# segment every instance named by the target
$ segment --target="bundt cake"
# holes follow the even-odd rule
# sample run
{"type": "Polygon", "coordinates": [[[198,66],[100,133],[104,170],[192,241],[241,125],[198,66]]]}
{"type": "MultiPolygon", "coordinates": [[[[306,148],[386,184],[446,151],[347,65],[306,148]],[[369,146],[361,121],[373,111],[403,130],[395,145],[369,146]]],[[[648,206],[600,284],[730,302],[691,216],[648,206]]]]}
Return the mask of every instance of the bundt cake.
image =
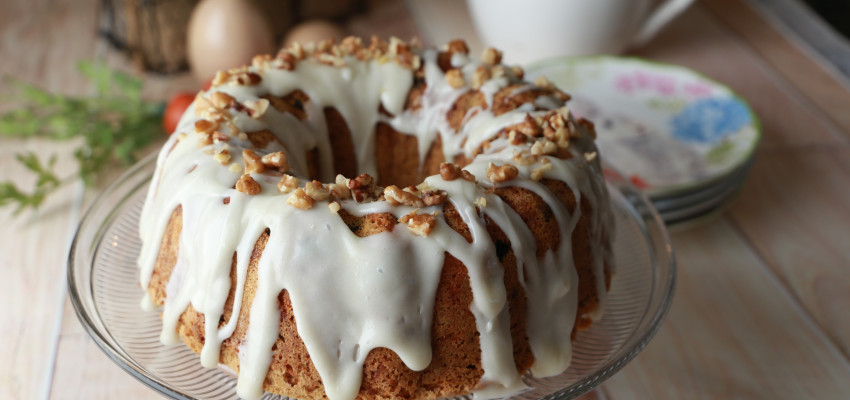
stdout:
{"type": "Polygon", "coordinates": [[[209,90],[199,93],[160,153],[140,220],[142,247],[139,263],[146,307],[163,306],[161,340],[168,344],[182,341],[198,354],[205,368],[223,364],[238,373],[237,392],[242,398],[257,398],[265,391],[302,399],[426,399],[473,393],[484,398],[502,397],[523,389],[522,375],[549,376],[562,373],[569,366],[576,329],[587,327],[601,312],[612,272],[609,260],[611,229],[609,203],[590,122],[573,119],[564,103],[569,97],[546,81],[524,82],[521,68],[503,66],[499,51],[487,48],[480,60],[471,58],[465,42],[454,41],[440,49],[420,48],[419,44],[372,39],[370,45],[352,36],[338,44],[292,45],[276,55],[256,56],[250,66],[217,73],[209,90]]]}

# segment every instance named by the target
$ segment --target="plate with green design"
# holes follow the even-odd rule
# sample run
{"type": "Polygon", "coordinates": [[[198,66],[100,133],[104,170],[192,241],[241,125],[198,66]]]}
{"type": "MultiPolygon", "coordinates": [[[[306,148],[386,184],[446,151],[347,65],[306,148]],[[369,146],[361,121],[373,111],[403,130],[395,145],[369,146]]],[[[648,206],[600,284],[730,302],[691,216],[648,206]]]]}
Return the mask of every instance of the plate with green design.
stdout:
{"type": "Polygon", "coordinates": [[[673,199],[720,184],[734,176],[737,181],[744,182],[735,174],[747,169],[761,136],[760,123],[748,104],[729,88],[687,68],[630,57],[606,56],[562,57],[536,62],[525,69],[531,80],[544,76],[557,86],[572,95],[569,104],[572,114],[593,121],[598,133],[598,145],[603,158],[625,174],[653,200],[673,199]]]}

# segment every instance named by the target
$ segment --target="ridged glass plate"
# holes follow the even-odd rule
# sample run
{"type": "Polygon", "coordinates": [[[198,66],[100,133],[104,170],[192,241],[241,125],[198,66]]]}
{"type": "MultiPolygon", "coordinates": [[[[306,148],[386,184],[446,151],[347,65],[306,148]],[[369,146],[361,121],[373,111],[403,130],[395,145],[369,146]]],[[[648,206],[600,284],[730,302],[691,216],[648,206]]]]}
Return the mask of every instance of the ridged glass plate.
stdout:
{"type": "MultiPolygon", "coordinates": [[[[159,313],[142,311],[140,304],[143,292],[139,285],[139,275],[136,263],[141,244],[138,234],[138,221],[147,188],[155,167],[155,157],[150,156],[130,170],[99,197],[81,220],[70,252],[68,275],[70,297],[81,322],[101,349],[124,370],[159,393],[174,399],[237,399],[235,375],[223,369],[206,369],[201,366],[198,356],[184,345],[166,346],[158,341],[161,325],[159,313]]],[[[671,303],[675,282],[675,264],[669,239],[662,222],[646,198],[624,178],[608,172],[607,178],[615,211],[617,231],[614,246],[616,269],[604,316],[589,329],[578,333],[571,367],[561,375],[543,379],[525,377],[530,390],[514,397],[518,399],[571,399],[589,391],[620,369],[644,348],[657,330],[671,303]]],[[[280,399],[277,395],[265,394],[263,400],[280,399]]]]}

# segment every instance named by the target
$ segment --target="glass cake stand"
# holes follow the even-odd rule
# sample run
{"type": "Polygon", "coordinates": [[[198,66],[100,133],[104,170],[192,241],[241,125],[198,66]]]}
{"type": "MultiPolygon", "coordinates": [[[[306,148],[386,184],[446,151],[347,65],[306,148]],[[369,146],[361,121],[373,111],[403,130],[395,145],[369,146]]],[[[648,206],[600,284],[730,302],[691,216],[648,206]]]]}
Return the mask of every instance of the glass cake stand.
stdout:
{"type": "MultiPolygon", "coordinates": [[[[140,306],[142,295],[136,261],[141,244],[138,234],[138,222],[147,189],[155,167],[154,154],[132,168],[106,190],[94,203],[82,219],[71,248],[68,272],[69,294],[80,321],[100,348],[117,364],[137,379],[167,397],[178,399],[237,399],[235,375],[221,368],[207,370],[201,366],[198,356],[184,345],[166,346],[158,341],[161,324],[159,312],[144,312],[140,306]]],[[[670,306],[675,286],[675,263],[669,239],[661,219],[645,197],[617,172],[605,171],[615,215],[616,233],[613,249],[616,269],[604,315],[587,330],[580,332],[574,345],[573,360],[568,370],[558,376],[540,379],[528,376],[524,378],[531,389],[513,397],[517,399],[572,399],[591,390],[624,366],[640,352],[654,335],[670,306]]],[[[284,397],[265,393],[263,400],[280,399],[284,397]]]]}

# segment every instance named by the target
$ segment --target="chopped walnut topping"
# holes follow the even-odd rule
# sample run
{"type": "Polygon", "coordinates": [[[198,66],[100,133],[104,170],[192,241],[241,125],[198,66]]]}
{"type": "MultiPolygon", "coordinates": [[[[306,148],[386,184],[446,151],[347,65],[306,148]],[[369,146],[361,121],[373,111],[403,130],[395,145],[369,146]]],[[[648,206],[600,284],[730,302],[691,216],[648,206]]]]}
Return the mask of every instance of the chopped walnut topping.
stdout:
{"type": "Polygon", "coordinates": [[[401,54],[396,58],[396,62],[402,67],[407,69],[417,71],[421,66],[421,59],[419,55],[410,51],[408,51],[401,54]]]}
{"type": "Polygon", "coordinates": [[[290,205],[300,209],[305,210],[312,208],[314,203],[314,199],[307,195],[302,188],[298,188],[294,190],[294,191],[287,199],[286,203],[290,205]]]}
{"type": "Polygon", "coordinates": [[[228,108],[234,105],[236,101],[233,97],[223,92],[216,91],[210,94],[209,99],[210,102],[214,107],[222,109],[223,108],[228,108]]]}
{"type": "Polygon", "coordinates": [[[202,94],[204,94],[203,90],[197,93],[197,94],[193,103],[194,105],[194,112],[195,116],[201,116],[205,114],[208,109],[212,108],[212,105],[207,98],[202,94]]]}
{"type": "Polygon", "coordinates": [[[355,54],[363,48],[363,43],[361,38],[356,36],[348,36],[342,40],[339,46],[343,53],[348,54],[355,54]]]}
{"type": "Polygon", "coordinates": [[[281,151],[276,152],[264,155],[261,159],[262,164],[267,168],[281,172],[285,172],[289,170],[289,166],[285,154],[281,151]]]}
{"type": "Polygon", "coordinates": [[[502,57],[502,52],[492,47],[488,47],[483,51],[482,56],[482,61],[487,64],[492,65],[500,64],[502,57]]]}
{"type": "Polygon", "coordinates": [[[530,150],[532,155],[538,156],[541,155],[546,155],[555,153],[557,150],[557,145],[549,140],[544,140],[542,141],[538,141],[533,144],[530,150]]]}
{"type": "Polygon", "coordinates": [[[287,49],[289,53],[293,55],[296,59],[301,60],[306,58],[307,53],[302,45],[298,42],[292,42],[287,49]]]}
{"type": "Polygon", "coordinates": [[[533,180],[538,181],[542,179],[545,173],[551,170],[552,166],[551,162],[548,162],[548,159],[542,159],[547,162],[541,162],[541,166],[537,167],[532,170],[530,175],[533,180]]]}
{"type": "Polygon", "coordinates": [[[507,75],[506,68],[502,65],[497,65],[491,68],[491,74],[493,78],[499,78],[504,77],[507,75]]]}
{"type": "Polygon", "coordinates": [[[314,180],[305,184],[304,189],[305,193],[313,199],[317,201],[324,201],[329,199],[330,193],[328,189],[319,181],[314,180]]]}
{"type": "Polygon", "coordinates": [[[447,82],[451,87],[456,88],[464,87],[465,83],[461,70],[456,68],[454,68],[447,71],[445,76],[447,82]]]}
{"type": "Polygon", "coordinates": [[[557,129],[566,126],[566,121],[563,114],[554,110],[552,110],[547,116],[547,120],[549,124],[553,129],[557,129]]]}
{"type": "Polygon", "coordinates": [[[449,163],[440,163],[440,174],[443,180],[450,181],[456,180],[461,177],[461,170],[455,164],[449,163]]]}
{"type": "Polygon", "coordinates": [[[525,166],[533,164],[537,161],[537,157],[529,155],[528,151],[522,150],[524,151],[515,151],[513,157],[513,161],[518,165],[525,166]]]}
{"type": "Polygon", "coordinates": [[[489,69],[479,66],[473,75],[472,84],[472,89],[478,89],[488,81],[491,79],[491,75],[489,69]]]}
{"type": "Polygon", "coordinates": [[[506,164],[499,166],[491,162],[488,166],[486,173],[489,180],[494,183],[498,183],[510,180],[515,178],[518,174],[518,170],[515,166],[510,164],[506,164]]]}
{"type": "Polygon", "coordinates": [[[245,169],[246,173],[262,173],[265,171],[265,167],[261,160],[261,157],[257,153],[250,149],[243,149],[242,154],[243,160],[245,165],[245,169]]]}
{"type": "Polygon", "coordinates": [[[441,190],[437,191],[426,191],[422,192],[421,197],[423,202],[426,206],[430,206],[437,205],[444,203],[447,197],[446,192],[441,190]]]}
{"type": "Polygon", "coordinates": [[[244,103],[245,110],[251,118],[257,119],[264,115],[268,109],[270,103],[268,99],[261,98],[255,101],[250,100],[246,100],[244,103]]]}
{"type": "Polygon", "coordinates": [[[228,149],[224,148],[217,151],[216,152],[214,156],[214,159],[223,165],[227,165],[230,161],[231,160],[231,156],[228,149]]]}
{"type": "Polygon", "coordinates": [[[218,86],[223,84],[227,82],[230,78],[230,74],[226,71],[221,70],[216,73],[211,83],[211,86],[218,86]]]}
{"type": "Polygon", "coordinates": [[[225,134],[218,131],[216,131],[211,134],[211,136],[213,143],[225,143],[229,141],[230,137],[225,134]]]}
{"type": "Polygon", "coordinates": [[[585,158],[587,162],[591,162],[597,158],[597,152],[593,151],[595,152],[590,152],[584,153],[584,158],[585,158]]]}
{"type": "Polygon", "coordinates": [[[288,174],[284,174],[278,184],[278,188],[281,193],[288,193],[295,189],[299,187],[299,182],[298,178],[288,174]]]}
{"type": "Polygon", "coordinates": [[[338,202],[334,201],[332,203],[331,201],[328,205],[329,210],[333,213],[338,213],[341,208],[340,204],[338,202]]]}
{"type": "MultiPolygon", "coordinates": [[[[291,50],[287,49],[288,50],[282,50],[279,52],[277,57],[281,62],[277,69],[280,69],[290,71],[294,70],[299,58],[291,50]]],[[[299,49],[303,52],[303,50],[299,45],[299,49]]],[[[296,42],[292,44],[297,44],[296,42]]]]}
{"type": "Polygon", "coordinates": [[[524,75],[524,71],[519,65],[515,65],[510,67],[510,70],[513,75],[518,79],[523,79],[524,75]]]}
{"type": "Polygon", "coordinates": [[[256,67],[257,68],[262,68],[264,67],[274,59],[270,54],[261,54],[254,56],[252,59],[252,66],[256,67]]]}
{"type": "Polygon", "coordinates": [[[244,169],[243,168],[241,164],[235,163],[231,163],[228,167],[229,171],[233,172],[234,173],[242,174],[244,169]]]}
{"type": "Polygon", "coordinates": [[[485,208],[487,205],[487,199],[484,197],[478,197],[474,202],[475,205],[481,208],[485,208]]]}
{"type": "Polygon", "coordinates": [[[472,182],[476,182],[476,180],[475,178],[469,171],[465,170],[461,170],[461,178],[462,178],[467,181],[472,182]]]}
{"type": "Polygon", "coordinates": [[[331,66],[340,67],[346,66],[347,64],[344,59],[327,53],[319,53],[314,56],[317,61],[323,64],[331,66]]]}
{"type": "Polygon", "coordinates": [[[553,110],[546,114],[544,125],[544,137],[549,140],[556,143],[557,147],[566,148],[569,146],[569,139],[570,135],[568,129],[574,127],[572,123],[569,119],[565,119],[564,115],[554,110],[553,110]]]}
{"type": "Polygon", "coordinates": [[[418,196],[400,189],[394,185],[389,185],[384,190],[384,197],[390,204],[395,205],[401,204],[414,207],[424,207],[424,203],[418,196]]]}
{"type": "Polygon", "coordinates": [[[469,54],[469,49],[466,42],[461,39],[456,39],[451,41],[446,44],[446,51],[452,54],[456,53],[469,54]]]}
{"type": "Polygon", "coordinates": [[[361,174],[360,176],[349,180],[348,187],[352,194],[354,200],[359,203],[376,199],[380,194],[379,189],[371,176],[367,174],[361,174]]]}
{"type": "Polygon", "coordinates": [[[259,84],[262,80],[262,78],[259,74],[251,72],[243,72],[237,76],[236,82],[240,85],[251,86],[259,84]]]}
{"type": "Polygon", "coordinates": [[[242,175],[236,183],[235,188],[237,191],[251,195],[255,195],[260,193],[262,189],[259,183],[254,180],[248,173],[242,175]]]}
{"type": "Polygon", "coordinates": [[[330,192],[331,197],[338,199],[346,199],[351,198],[351,193],[348,187],[349,180],[342,175],[338,174],[334,183],[327,185],[330,192]]]}
{"type": "Polygon", "coordinates": [[[593,122],[583,118],[579,118],[577,121],[578,126],[583,128],[587,130],[591,137],[591,138],[596,139],[597,136],[594,123],[593,122]]]}
{"type": "Polygon", "coordinates": [[[554,96],[563,102],[568,102],[571,98],[571,96],[563,91],[557,88],[556,87],[553,91],[554,96]]]}
{"type": "Polygon", "coordinates": [[[388,55],[394,56],[410,51],[410,48],[404,41],[394,36],[390,38],[388,46],[388,55]]]}
{"type": "Polygon", "coordinates": [[[527,113],[522,123],[514,125],[514,127],[518,132],[531,137],[536,137],[540,136],[543,132],[539,123],[531,115],[527,113]]]}
{"type": "Polygon", "coordinates": [[[211,107],[201,112],[200,115],[201,116],[216,122],[220,122],[225,121],[230,119],[230,115],[229,111],[225,110],[218,109],[211,107]]]}
{"type": "Polygon", "coordinates": [[[213,140],[211,134],[207,132],[197,132],[196,134],[198,137],[198,147],[201,148],[213,144],[213,140]]]}
{"type": "Polygon", "coordinates": [[[416,235],[426,237],[429,235],[436,225],[436,217],[432,215],[428,214],[417,214],[410,217],[407,222],[409,230],[416,235]]]}
{"type": "Polygon", "coordinates": [[[204,119],[200,119],[194,123],[194,128],[196,133],[210,133],[218,128],[218,124],[212,121],[204,119]]]}
{"type": "Polygon", "coordinates": [[[404,188],[403,191],[414,195],[418,197],[421,197],[421,193],[420,193],[419,189],[413,186],[408,186],[404,188]]]}
{"type": "Polygon", "coordinates": [[[552,90],[557,88],[544,76],[540,76],[535,79],[534,84],[540,88],[552,90]]]}
{"type": "Polygon", "coordinates": [[[508,137],[510,144],[515,145],[520,145],[526,142],[527,140],[527,136],[523,134],[518,132],[514,129],[511,129],[508,133],[508,137]]]}

